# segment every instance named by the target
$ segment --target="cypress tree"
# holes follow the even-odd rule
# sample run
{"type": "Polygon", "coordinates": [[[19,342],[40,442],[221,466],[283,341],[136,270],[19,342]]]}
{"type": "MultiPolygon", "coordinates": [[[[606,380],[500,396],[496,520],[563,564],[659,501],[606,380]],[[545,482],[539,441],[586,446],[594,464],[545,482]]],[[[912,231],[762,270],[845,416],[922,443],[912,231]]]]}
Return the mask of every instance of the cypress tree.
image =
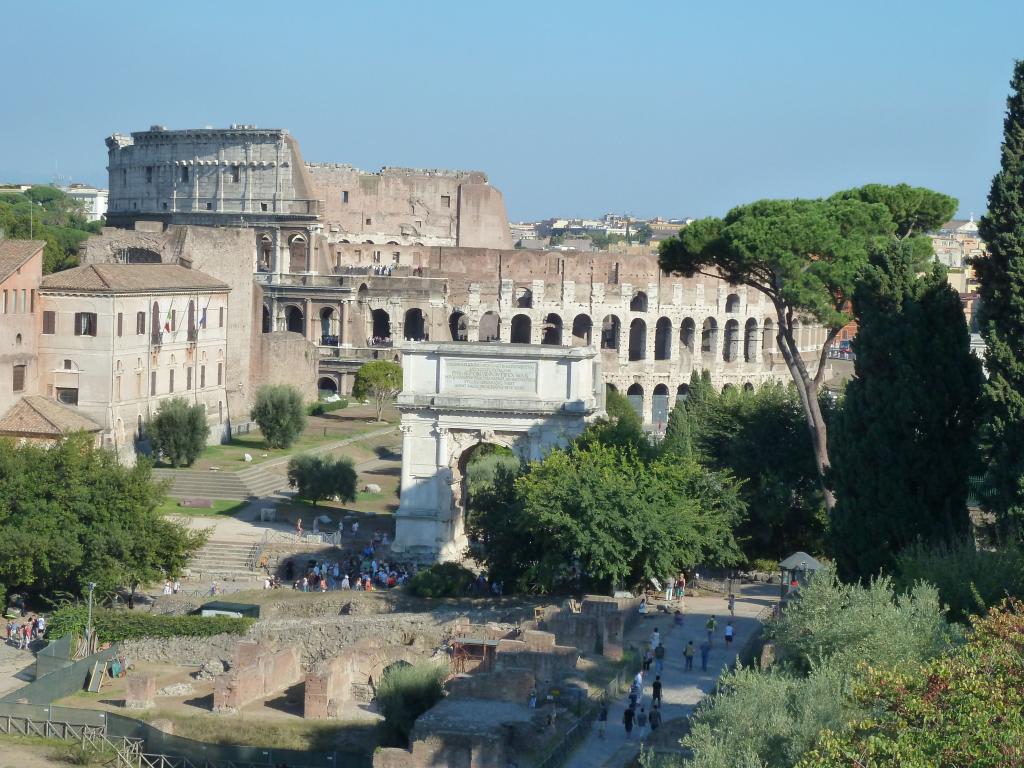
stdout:
{"type": "Polygon", "coordinates": [[[690,432],[689,418],[685,402],[677,400],[669,415],[664,437],[661,448],[664,453],[676,455],[682,457],[692,457],[692,444],[690,432]]]}
{"type": "Polygon", "coordinates": [[[853,305],[859,328],[853,347],[856,354],[855,377],[850,383],[830,434],[831,479],[837,500],[831,520],[832,551],[843,578],[853,579],[873,576],[881,570],[890,571],[900,550],[919,540],[929,545],[961,539],[970,527],[966,504],[982,375],[979,361],[970,353],[969,336],[958,293],[947,284],[943,267],[935,263],[922,275],[918,275],[920,243],[893,241],[871,257],[871,263],[854,292],[853,305]]]}
{"type": "Polygon", "coordinates": [[[1016,62],[1007,104],[1000,169],[993,179],[988,200],[988,213],[980,220],[979,233],[987,245],[988,255],[977,259],[974,265],[980,285],[979,327],[986,344],[985,362],[989,378],[984,388],[981,447],[986,466],[984,505],[995,514],[1002,530],[1020,536],[1024,530],[1024,60],[1016,62]]]}

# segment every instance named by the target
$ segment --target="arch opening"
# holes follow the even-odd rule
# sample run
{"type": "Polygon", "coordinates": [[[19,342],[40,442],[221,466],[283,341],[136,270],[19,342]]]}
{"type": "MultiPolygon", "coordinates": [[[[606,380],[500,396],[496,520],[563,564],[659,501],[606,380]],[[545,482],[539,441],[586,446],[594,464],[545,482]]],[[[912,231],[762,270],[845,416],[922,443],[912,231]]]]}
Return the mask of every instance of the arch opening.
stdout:
{"type": "Polygon", "coordinates": [[[740,299],[739,295],[735,293],[730,293],[726,299],[725,311],[728,315],[740,312],[740,299]]]}
{"type": "Polygon", "coordinates": [[[646,323],[641,319],[637,318],[632,321],[630,327],[628,354],[629,361],[636,361],[646,359],[646,340],[647,332],[646,323]]]}
{"type": "Polygon", "coordinates": [[[464,342],[468,341],[468,320],[465,314],[459,311],[453,311],[449,317],[448,323],[451,341],[464,342]]]}
{"type": "Polygon", "coordinates": [[[666,317],[660,317],[656,324],[654,358],[656,360],[668,360],[671,356],[672,332],[671,320],[666,317]]]}
{"type": "Polygon", "coordinates": [[[637,312],[648,312],[648,297],[646,293],[642,291],[638,291],[632,298],[630,302],[630,311],[637,312]]]}
{"type": "Polygon", "coordinates": [[[654,387],[652,394],[652,414],[651,423],[655,425],[659,431],[663,431],[667,424],[670,400],[668,387],[665,383],[660,383],[654,387]]]}
{"type": "Polygon", "coordinates": [[[296,305],[288,305],[285,310],[286,330],[292,332],[304,335],[304,324],[305,320],[302,311],[296,305]]]}
{"type": "Polygon", "coordinates": [[[542,329],[542,338],[541,343],[544,345],[561,345],[562,341],[563,322],[561,317],[555,313],[549,313],[545,319],[542,329]]]}
{"type": "Polygon", "coordinates": [[[289,272],[310,272],[309,268],[308,247],[306,239],[303,235],[294,235],[289,240],[289,272]]]}
{"type": "Polygon", "coordinates": [[[734,362],[738,359],[739,345],[739,326],[738,321],[734,319],[727,321],[725,328],[725,336],[723,350],[723,358],[725,362],[730,363],[734,362]]]}
{"type": "Polygon", "coordinates": [[[601,341],[601,349],[606,350],[618,350],[620,345],[620,322],[617,316],[613,315],[608,315],[602,320],[601,341]]]}
{"type": "Polygon", "coordinates": [[[714,355],[717,348],[717,343],[718,329],[716,319],[709,317],[703,322],[701,341],[701,350],[702,354],[707,354],[714,355]]]}
{"type": "Polygon", "coordinates": [[[644,395],[644,388],[638,383],[633,383],[627,390],[626,396],[628,401],[643,422],[644,417],[643,403],[644,395]]]}
{"type": "Polygon", "coordinates": [[[511,323],[511,334],[510,343],[530,344],[531,340],[531,321],[528,315],[520,314],[513,317],[511,323]]]}
{"type": "Polygon", "coordinates": [[[572,332],[572,346],[590,346],[592,341],[592,336],[593,324],[589,315],[581,314],[575,317],[573,321],[572,332]]]}
{"type": "Polygon", "coordinates": [[[481,317],[479,326],[478,337],[479,341],[487,342],[498,341],[500,338],[500,328],[501,324],[500,317],[496,312],[488,311],[481,317]]]}
{"type": "Polygon", "coordinates": [[[336,381],[330,377],[320,377],[318,380],[318,392],[320,399],[323,399],[338,394],[338,389],[336,381]]]}
{"type": "Polygon", "coordinates": [[[370,346],[380,347],[391,346],[392,342],[392,334],[390,317],[388,312],[382,309],[374,309],[371,313],[371,335],[370,346]]]}
{"type": "Polygon", "coordinates": [[[759,333],[756,320],[752,318],[747,320],[745,327],[744,340],[744,361],[749,363],[755,361],[758,345],[758,335],[759,333]]]}
{"type": "Polygon", "coordinates": [[[515,308],[532,308],[533,304],[532,291],[524,286],[516,290],[514,305],[515,308]]]}
{"type": "Polygon", "coordinates": [[[764,320],[762,336],[762,352],[770,352],[774,351],[775,337],[773,321],[769,318],[764,320]]]}
{"type": "Polygon", "coordinates": [[[680,328],[680,341],[683,347],[692,354],[695,350],[696,328],[695,322],[692,318],[686,317],[680,328]]]}
{"type": "Polygon", "coordinates": [[[682,383],[677,387],[677,391],[676,398],[677,402],[685,402],[689,395],[690,388],[688,384],[682,383]]]}
{"type": "Polygon", "coordinates": [[[333,308],[329,307],[325,307],[320,310],[320,316],[321,336],[320,341],[321,345],[336,346],[339,344],[338,325],[336,314],[333,308]]]}

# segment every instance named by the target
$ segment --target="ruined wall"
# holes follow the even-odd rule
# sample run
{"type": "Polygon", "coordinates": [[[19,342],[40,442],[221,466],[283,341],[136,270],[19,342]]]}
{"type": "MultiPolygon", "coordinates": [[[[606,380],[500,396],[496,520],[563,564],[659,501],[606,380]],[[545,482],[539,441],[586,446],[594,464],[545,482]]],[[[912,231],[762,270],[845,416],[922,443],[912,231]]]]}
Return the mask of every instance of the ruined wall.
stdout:
{"type": "Polygon", "coordinates": [[[277,651],[268,651],[265,646],[255,643],[248,643],[236,651],[235,659],[246,660],[246,664],[233,667],[229,672],[216,678],[214,691],[213,712],[234,712],[250,703],[262,699],[289,688],[301,679],[300,659],[298,650],[292,647],[277,651]]]}
{"type": "Polygon", "coordinates": [[[308,403],[317,399],[317,380],[319,357],[316,345],[303,338],[300,334],[282,331],[256,335],[259,345],[258,366],[253,369],[253,393],[262,385],[284,384],[296,387],[308,403]]]}
{"type": "Polygon", "coordinates": [[[555,636],[551,633],[532,630],[525,630],[519,640],[501,639],[498,644],[494,670],[500,672],[514,669],[530,671],[534,676],[538,686],[549,687],[565,677],[574,673],[580,654],[576,647],[556,645],[555,636]]]}

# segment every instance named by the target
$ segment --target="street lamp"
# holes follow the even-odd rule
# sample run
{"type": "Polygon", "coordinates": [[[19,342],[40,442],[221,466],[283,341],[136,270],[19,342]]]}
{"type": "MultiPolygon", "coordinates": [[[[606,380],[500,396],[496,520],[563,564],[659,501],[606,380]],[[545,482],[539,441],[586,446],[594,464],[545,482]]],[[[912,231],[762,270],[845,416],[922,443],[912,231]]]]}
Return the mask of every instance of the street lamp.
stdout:
{"type": "Polygon", "coordinates": [[[89,590],[88,599],[88,612],[86,633],[87,641],[91,650],[95,644],[93,641],[92,616],[93,612],[93,596],[96,585],[95,581],[88,584],[89,590]]]}

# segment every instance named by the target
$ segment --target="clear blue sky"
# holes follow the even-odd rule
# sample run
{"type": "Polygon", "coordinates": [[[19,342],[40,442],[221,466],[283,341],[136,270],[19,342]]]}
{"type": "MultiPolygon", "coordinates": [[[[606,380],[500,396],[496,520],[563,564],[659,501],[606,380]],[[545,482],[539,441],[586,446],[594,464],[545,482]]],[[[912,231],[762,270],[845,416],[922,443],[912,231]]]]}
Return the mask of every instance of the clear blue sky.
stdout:
{"type": "Polygon", "coordinates": [[[923,184],[959,197],[961,214],[981,212],[998,158],[1002,118],[1013,58],[1024,57],[1024,2],[917,0],[691,2],[505,1],[236,2],[232,0],[79,3],[36,0],[4,5],[2,31],[4,72],[0,103],[0,181],[50,181],[56,167],[76,180],[106,185],[104,136],[164,124],[173,129],[246,123],[291,129],[308,160],[350,163],[373,171],[384,165],[482,169],[503,192],[512,219],[627,212],[642,216],[718,215],[737,203],[764,197],[816,196],[871,181],[923,184]]]}

